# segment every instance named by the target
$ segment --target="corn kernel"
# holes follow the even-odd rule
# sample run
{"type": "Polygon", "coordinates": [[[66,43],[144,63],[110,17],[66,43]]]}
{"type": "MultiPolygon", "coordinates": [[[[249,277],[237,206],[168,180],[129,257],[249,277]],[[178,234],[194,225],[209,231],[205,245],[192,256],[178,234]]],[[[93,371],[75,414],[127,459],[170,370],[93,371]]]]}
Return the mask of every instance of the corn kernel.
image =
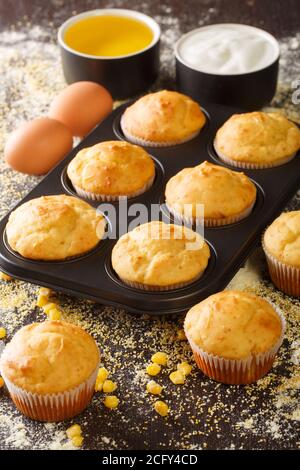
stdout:
{"type": "Polygon", "coordinates": [[[146,369],[146,372],[151,376],[156,376],[161,370],[161,368],[159,364],[153,363],[149,365],[148,365],[146,369]]]}
{"type": "Polygon", "coordinates": [[[152,380],[148,382],[146,386],[146,390],[150,393],[155,395],[159,395],[162,391],[162,386],[161,386],[153,380],[152,380]]]}
{"type": "Polygon", "coordinates": [[[183,341],[187,340],[184,330],[185,329],[179,329],[177,332],[177,338],[179,341],[183,341]]]}
{"type": "Polygon", "coordinates": [[[177,365],[177,369],[186,377],[187,376],[191,373],[192,369],[192,366],[186,362],[185,361],[177,365]]]}
{"type": "Polygon", "coordinates": [[[97,392],[101,392],[103,388],[103,381],[101,380],[97,377],[94,389],[96,393],[97,392]]]}
{"type": "Polygon", "coordinates": [[[79,435],[77,435],[72,438],[72,444],[76,447],[81,447],[83,443],[83,436],[79,435]]]}
{"type": "Polygon", "coordinates": [[[67,437],[70,439],[71,439],[76,436],[81,436],[82,432],[80,425],[76,424],[75,424],[71,426],[66,430],[67,437]]]}
{"type": "Polygon", "coordinates": [[[169,376],[170,380],[175,384],[184,384],[185,382],[185,377],[183,373],[179,370],[172,372],[169,376]]]}
{"type": "Polygon", "coordinates": [[[4,381],[2,377],[0,375],[0,387],[1,389],[4,385],[4,381]]]}
{"type": "Polygon", "coordinates": [[[43,306],[43,311],[47,314],[49,314],[50,311],[57,308],[57,304],[53,303],[47,303],[47,304],[43,306]]]}
{"type": "Polygon", "coordinates": [[[116,390],[117,388],[117,384],[110,380],[105,380],[105,382],[103,384],[103,392],[106,393],[110,393],[116,390]]]}
{"type": "Polygon", "coordinates": [[[154,354],[153,354],[151,358],[151,361],[154,363],[164,366],[167,364],[168,357],[166,353],[162,352],[158,352],[154,354]]]}
{"type": "Polygon", "coordinates": [[[61,312],[57,309],[55,308],[50,310],[48,316],[49,320],[53,321],[60,320],[61,318],[61,312]]]}
{"type": "Polygon", "coordinates": [[[6,329],[2,327],[0,327],[0,339],[2,339],[6,337],[6,329]]]}
{"type": "Polygon", "coordinates": [[[49,297],[52,293],[51,289],[43,287],[42,286],[39,290],[39,295],[41,295],[45,297],[49,297]]]}
{"type": "Polygon", "coordinates": [[[117,396],[111,395],[107,396],[106,396],[103,403],[104,403],[105,406],[110,409],[116,409],[119,403],[119,398],[118,400],[117,396]]]}
{"type": "Polygon", "coordinates": [[[12,281],[10,280],[14,279],[10,276],[2,272],[0,272],[0,280],[8,281],[12,281]]]}
{"type": "Polygon", "coordinates": [[[103,382],[106,380],[109,374],[109,373],[105,367],[101,367],[100,369],[99,367],[97,378],[103,382]]]}
{"type": "Polygon", "coordinates": [[[168,415],[169,409],[168,405],[164,402],[159,400],[154,403],[154,408],[156,412],[160,415],[164,417],[168,415]]]}
{"type": "Polygon", "coordinates": [[[47,298],[49,297],[39,294],[38,296],[36,305],[39,307],[43,307],[47,304],[49,299],[47,298]]]}

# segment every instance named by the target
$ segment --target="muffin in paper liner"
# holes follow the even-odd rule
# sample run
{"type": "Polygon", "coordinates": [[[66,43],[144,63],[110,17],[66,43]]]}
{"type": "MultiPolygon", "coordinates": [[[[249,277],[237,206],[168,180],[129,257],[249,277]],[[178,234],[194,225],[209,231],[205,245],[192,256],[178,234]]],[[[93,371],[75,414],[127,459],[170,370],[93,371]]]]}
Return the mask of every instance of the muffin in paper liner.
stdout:
{"type": "Polygon", "coordinates": [[[86,199],[94,201],[101,201],[112,202],[124,199],[128,199],[139,196],[140,195],[146,192],[151,187],[153,183],[155,178],[155,173],[153,176],[143,187],[136,191],[125,195],[118,195],[98,194],[86,191],[77,186],[73,185],[73,186],[75,190],[78,195],[79,196],[86,199]]]}
{"type": "Polygon", "coordinates": [[[247,209],[235,215],[221,219],[205,218],[187,217],[179,213],[166,203],[166,206],[168,210],[177,220],[187,224],[187,225],[192,226],[196,224],[203,225],[207,227],[215,227],[227,225],[235,223],[240,221],[249,216],[252,211],[256,201],[256,199],[247,209]]]}
{"type": "Polygon", "coordinates": [[[279,309],[272,304],[273,307],[281,320],[282,329],[280,337],[273,347],[264,353],[258,354],[254,354],[248,358],[237,360],[226,359],[219,356],[214,355],[203,350],[192,341],[185,328],[185,333],[193,352],[194,358],[200,370],[211,379],[227,384],[241,385],[255,382],[264,376],[271,368],[275,359],[275,357],[282,343],[286,324],[284,316],[279,309]]]}
{"type": "Polygon", "coordinates": [[[149,147],[166,147],[178,145],[188,142],[193,139],[199,134],[202,129],[202,128],[193,133],[188,137],[184,139],[172,141],[159,141],[161,142],[155,141],[151,141],[140,138],[130,134],[122,123],[122,118],[121,116],[120,125],[121,129],[126,139],[133,143],[137,145],[149,147]]]}
{"type": "Polygon", "coordinates": [[[189,281],[179,283],[171,284],[166,286],[152,285],[131,281],[121,278],[119,278],[122,282],[130,287],[131,287],[142,290],[149,291],[167,291],[177,289],[188,286],[189,285],[198,280],[202,277],[204,271],[189,281]]]}
{"type": "Polygon", "coordinates": [[[266,258],[268,266],[270,276],[272,281],[277,288],[283,292],[291,296],[300,297],[300,268],[295,267],[284,263],[278,260],[267,251],[264,241],[264,236],[262,239],[262,245],[266,258]]]}
{"type": "Polygon", "coordinates": [[[10,395],[18,410],[28,417],[35,420],[47,422],[54,422],[66,420],[82,412],[88,405],[93,395],[99,366],[99,363],[95,370],[85,382],[74,388],[63,392],[51,394],[43,394],[33,393],[16,386],[1,373],[10,395]]]}
{"type": "Polygon", "coordinates": [[[261,169],[272,168],[283,165],[283,164],[287,163],[293,159],[295,157],[296,153],[294,153],[275,162],[258,164],[259,163],[242,162],[230,159],[229,157],[225,156],[222,152],[218,151],[217,147],[214,140],[214,148],[219,158],[227,164],[228,164],[237,168],[248,169],[261,169]]]}

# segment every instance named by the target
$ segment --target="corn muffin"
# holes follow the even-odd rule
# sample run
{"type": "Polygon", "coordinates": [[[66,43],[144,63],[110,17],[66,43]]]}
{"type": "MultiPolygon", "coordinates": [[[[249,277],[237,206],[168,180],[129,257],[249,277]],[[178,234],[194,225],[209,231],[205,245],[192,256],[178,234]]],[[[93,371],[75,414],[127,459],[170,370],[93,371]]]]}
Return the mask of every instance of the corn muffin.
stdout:
{"type": "Polygon", "coordinates": [[[21,205],[10,214],[6,229],[7,240],[10,247],[16,252],[28,259],[50,261],[64,260],[78,256],[92,250],[99,242],[104,235],[105,227],[105,220],[102,215],[98,214],[95,209],[85,202],[73,197],[61,194],[62,195],[44,196],[30,200],[21,205]]]}
{"type": "Polygon", "coordinates": [[[140,145],[157,146],[167,146],[179,144],[192,139],[198,134],[206,122],[206,118],[199,105],[189,97],[177,92],[164,90],[158,92],[149,94],[142,97],[126,109],[121,119],[121,128],[126,138],[130,141],[140,145]]]}
{"type": "Polygon", "coordinates": [[[230,117],[217,132],[214,144],[215,149],[220,159],[233,166],[252,169],[266,168],[278,166],[288,162],[293,158],[300,147],[300,131],[298,127],[284,116],[279,113],[252,112],[252,113],[237,114],[230,117]]]}
{"type": "Polygon", "coordinates": [[[285,293],[293,296],[300,297],[300,210],[283,213],[268,227],[263,236],[262,243],[268,265],[271,278],[276,287],[285,293]]]}
{"type": "Polygon", "coordinates": [[[155,176],[155,166],[153,160],[145,150],[138,146],[122,141],[105,141],[91,147],[82,149],[78,153],[68,166],[67,173],[77,194],[88,199],[100,201],[114,201],[123,198],[129,198],[137,196],[143,193],[151,186],[155,176]]]}
{"type": "Polygon", "coordinates": [[[207,244],[199,234],[185,227],[155,221],[137,227],[120,238],[114,247],[112,253],[112,264],[113,268],[121,280],[130,286],[146,290],[168,290],[185,286],[200,278],[206,269],[210,255],[210,250],[207,244]]]}
{"type": "Polygon", "coordinates": [[[212,164],[206,161],[196,167],[183,169],[169,180],[166,186],[165,194],[167,207],[172,214],[177,218],[191,224],[203,221],[200,216],[199,212],[203,204],[204,214],[204,224],[207,226],[214,226],[225,225],[236,222],[248,216],[252,210],[256,199],[256,187],[246,175],[240,172],[236,172],[220,166],[212,164]]]}
{"type": "Polygon", "coordinates": [[[88,404],[92,396],[97,375],[100,357],[98,348],[94,340],[88,333],[78,326],[60,321],[44,321],[46,322],[29,324],[20,329],[5,348],[0,360],[0,370],[14,403],[21,412],[30,418],[42,421],[60,421],[71,417],[81,412],[88,404]]]}
{"type": "Polygon", "coordinates": [[[184,326],[185,332],[194,354],[195,361],[200,369],[212,379],[229,384],[244,384],[255,382],[269,371],[272,366],[275,356],[282,342],[285,326],[285,320],[281,313],[265,300],[249,293],[236,291],[224,291],[213,295],[191,308],[186,315],[184,326]]]}

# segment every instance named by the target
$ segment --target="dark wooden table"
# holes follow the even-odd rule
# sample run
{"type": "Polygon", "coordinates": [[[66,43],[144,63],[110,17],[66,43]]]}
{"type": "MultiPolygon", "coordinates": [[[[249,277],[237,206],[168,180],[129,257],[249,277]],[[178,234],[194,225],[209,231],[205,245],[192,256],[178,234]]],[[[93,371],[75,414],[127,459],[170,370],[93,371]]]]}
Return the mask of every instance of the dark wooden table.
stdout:
{"type": "MultiPolygon", "coordinates": [[[[176,331],[182,324],[182,318],[159,320],[130,315],[122,311],[61,295],[57,297],[66,319],[81,324],[95,337],[101,349],[103,361],[118,384],[119,408],[115,411],[106,410],[102,403],[103,395],[98,394],[84,413],[73,421],[81,424],[85,439],[84,449],[180,449],[253,448],[257,449],[296,448],[299,438],[297,431],[297,355],[299,351],[298,333],[300,302],[275,291],[266,273],[264,262],[259,252],[237,278],[234,285],[257,293],[276,302],[283,309],[288,321],[288,331],[278,358],[270,374],[256,384],[244,387],[222,385],[211,381],[194,368],[185,386],[174,386],[167,377],[181,359],[192,361],[188,344],[176,340],[176,331]],[[154,399],[145,393],[146,376],[144,369],[154,351],[165,350],[170,356],[169,368],[158,379],[165,387],[163,398],[170,404],[171,413],[165,420],[153,412],[154,399]]],[[[59,25],[72,14],[99,7],[122,7],[140,10],[155,17],[162,27],[162,57],[161,76],[155,88],[174,85],[174,66],[171,46],[181,34],[200,25],[224,22],[240,22],[261,27],[272,33],[280,40],[282,48],[282,62],[279,89],[272,106],[285,109],[294,119],[299,118],[299,108],[292,103],[292,81],[300,77],[299,50],[300,9],[298,0],[153,0],[149,1],[53,0],[0,0],[0,146],[2,151],[7,134],[23,119],[30,119],[46,112],[50,101],[64,85],[56,42],[56,31],[59,25]]],[[[3,388],[0,392],[0,448],[50,449],[71,447],[64,434],[69,423],[46,425],[23,418],[15,409],[3,388]]],[[[8,341],[17,329],[30,322],[44,320],[44,314],[34,305],[38,288],[26,283],[15,281],[0,284],[0,324],[8,329],[8,341]]],[[[39,179],[14,173],[0,161],[0,214],[4,215],[39,179]]],[[[299,192],[288,207],[300,209],[299,192]]]]}

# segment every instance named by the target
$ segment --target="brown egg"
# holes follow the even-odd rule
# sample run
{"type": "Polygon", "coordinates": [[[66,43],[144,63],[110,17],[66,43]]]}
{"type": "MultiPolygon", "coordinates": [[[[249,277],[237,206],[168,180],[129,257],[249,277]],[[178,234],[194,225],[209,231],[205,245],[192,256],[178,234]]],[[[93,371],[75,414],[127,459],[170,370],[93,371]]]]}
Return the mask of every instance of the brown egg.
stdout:
{"type": "Polygon", "coordinates": [[[55,98],[50,106],[49,116],[62,122],[69,128],[74,136],[84,137],[101,121],[112,111],[113,103],[112,97],[106,89],[97,83],[86,81],[82,81],[71,84],[66,88],[55,98]]]}
{"type": "Polygon", "coordinates": [[[4,155],[7,163],[14,169],[20,172],[32,175],[40,175],[45,174],[52,168],[72,149],[73,143],[72,135],[69,129],[59,121],[45,117],[42,117],[22,124],[17,130],[10,134],[5,146],[4,155]]]}

